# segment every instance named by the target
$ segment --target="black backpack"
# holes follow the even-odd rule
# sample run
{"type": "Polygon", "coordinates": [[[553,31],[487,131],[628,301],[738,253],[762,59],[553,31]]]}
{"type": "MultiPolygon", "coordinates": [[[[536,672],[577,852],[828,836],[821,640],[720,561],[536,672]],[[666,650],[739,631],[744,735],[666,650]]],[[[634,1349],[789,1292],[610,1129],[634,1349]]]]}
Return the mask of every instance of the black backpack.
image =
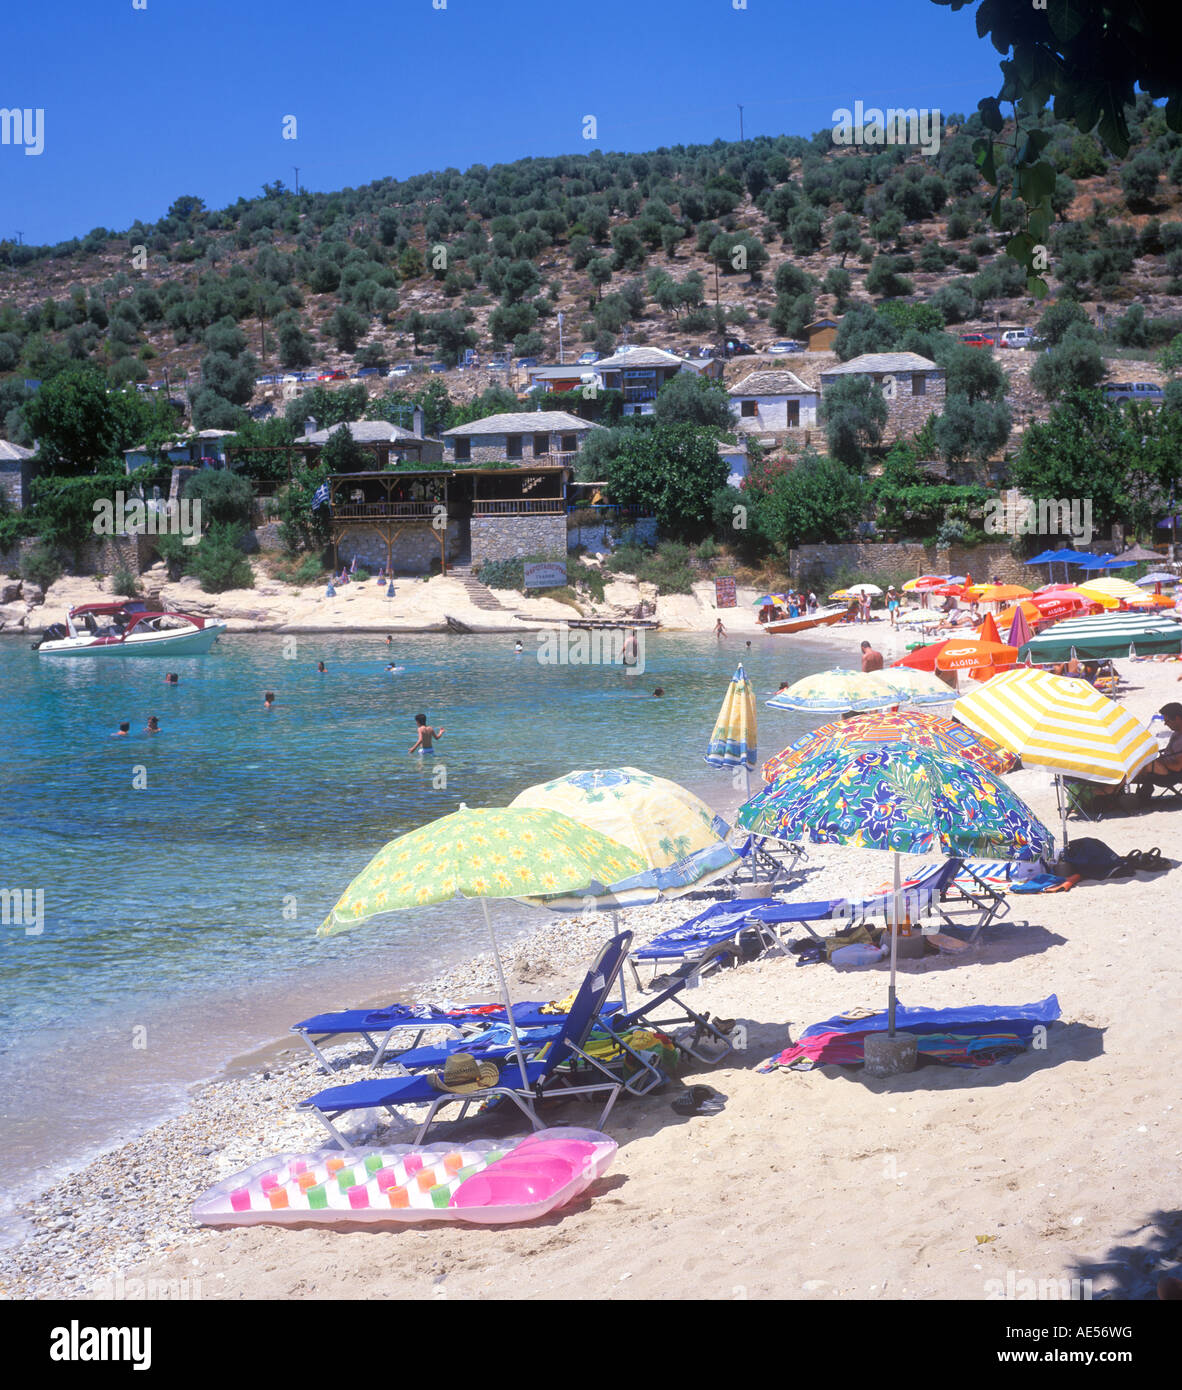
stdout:
{"type": "Polygon", "coordinates": [[[1093,837],[1080,837],[1069,842],[1059,861],[1074,874],[1078,874],[1081,879],[1103,880],[1108,878],[1123,865],[1124,859],[1103,842],[1093,837]]]}

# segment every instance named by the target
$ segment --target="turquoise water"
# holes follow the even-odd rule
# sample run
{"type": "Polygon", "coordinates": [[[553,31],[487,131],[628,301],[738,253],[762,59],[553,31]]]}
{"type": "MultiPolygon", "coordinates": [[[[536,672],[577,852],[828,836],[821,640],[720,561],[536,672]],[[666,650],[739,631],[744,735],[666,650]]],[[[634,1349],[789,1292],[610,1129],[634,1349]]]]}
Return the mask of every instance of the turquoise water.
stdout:
{"type": "MultiPolygon", "coordinates": [[[[739,801],[729,777],[702,762],[704,746],[733,668],[742,659],[760,693],[826,664],[821,652],[762,637],[749,651],[741,639],[649,634],[643,675],[629,676],[618,666],[541,665],[533,638],[518,657],[511,637],[407,636],[388,648],[380,635],[299,636],[246,635],[226,637],[205,657],[124,660],[39,658],[25,639],[0,642],[0,720],[6,747],[0,775],[5,821],[0,888],[44,892],[44,926],[38,935],[10,922],[0,927],[0,1186],[19,1186],[34,1168],[69,1162],[178,1104],[185,1086],[321,1008],[382,999],[485,946],[483,917],[467,903],[398,915],[325,941],[314,930],[349,881],[385,842],[460,805],[505,805],[524,787],[580,767],[632,764],[691,786],[725,814],[739,801]],[[430,757],[408,756],[419,711],[447,731],[430,757]],[[128,739],[110,736],[123,719],[133,726],[128,739]],[[268,688],[278,695],[273,711],[261,708],[268,688]],[[178,687],[164,684],[166,668],[180,673],[178,687]],[[143,732],[152,713],[163,731],[143,732]]],[[[815,720],[761,709],[761,752],[770,753],[815,720]]],[[[499,931],[510,936],[540,919],[527,908],[505,902],[493,910],[499,931]]]]}

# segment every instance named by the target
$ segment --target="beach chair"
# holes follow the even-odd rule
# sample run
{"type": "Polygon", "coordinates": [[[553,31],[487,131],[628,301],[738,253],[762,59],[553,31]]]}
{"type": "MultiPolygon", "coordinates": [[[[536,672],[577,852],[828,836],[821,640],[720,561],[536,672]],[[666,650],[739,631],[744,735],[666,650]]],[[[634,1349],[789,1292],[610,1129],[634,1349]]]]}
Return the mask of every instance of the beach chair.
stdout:
{"type": "MultiPolygon", "coordinates": [[[[1000,885],[998,863],[971,862],[954,857],[927,866],[901,884],[903,902],[912,921],[921,921],[925,916],[936,915],[947,926],[969,931],[968,942],[973,943],[986,926],[1009,913],[1011,906],[1000,885]],[[954,910],[960,910],[959,918],[952,915],[954,910]]],[[[888,919],[893,912],[894,890],[892,885],[878,890],[873,898],[856,904],[863,918],[881,915],[888,919]]]]}
{"type": "Polygon", "coordinates": [[[733,847],[740,861],[727,877],[715,881],[715,886],[726,885],[737,886],[745,882],[774,884],[787,881],[799,871],[798,864],[809,857],[803,845],[798,842],[779,841],[767,836],[748,834],[741,844],[733,847]]]}
{"type": "MultiPolygon", "coordinates": [[[[475,1004],[450,1010],[394,1003],[383,1008],[344,1010],[319,1014],[293,1025],[291,1031],[301,1037],[325,1072],[332,1073],[336,1069],[320,1048],[329,1041],[351,1036],[362,1037],[371,1050],[370,1068],[375,1069],[391,1056],[399,1057],[404,1050],[419,1048],[427,1031],[446,1030],[456,1038],[463,1038],[466,1029],[479,1031],[488,1024],[508,1021],[503,1004],[475,1004]],[[403,1046],[396,1051],[391,1050],[393,1041],[405,1038],[403,1046]]],[[[560,1015],[542,1012],[547,1006],[538,1000],[513,1005],[514,1022],[523,1029],[558,1023],[560,1015]]],[[[619,1000],[606,1005],[603,1011],[608,1014],[622,1007],[619,1000]]]]}
{"type": "Polygon", "coordinates": [[[496,1085],[461,1093],[439,1091],[427,1075],[404,1075],[364,1080],[323,1090],[298,1105],[316,1115],[343,1148],[350,1146],[333,1123],[345,1114],[364,1109],[383,1109],[402,1121],[401,1106],[427,1104],[427,1112],[415,1135],[415,1143],[422,1143],[443,1104],[459,1104],[461,1121],[473,1104],[504,1096],[522,1112],[535,1129],[543,1127],[533,1107],[550,1092],[570,1096],[607,1094],[607,1100],[596,1127],[602,1128],[622,1088],[641,1095],[666,1079],[649,1061],[627,1048],[640,1070],[627,1080],[586,1050],[585,1044],[618,977],[633,936],[628,930],[607,942],[593,962],[558,1033],[539,1056],[526,1059],[524,1081],[516,1055],[506,1059],[496,1085]],[[579,1071],[598,1073],[598,1078],[579,1085],[579,1071]]]}

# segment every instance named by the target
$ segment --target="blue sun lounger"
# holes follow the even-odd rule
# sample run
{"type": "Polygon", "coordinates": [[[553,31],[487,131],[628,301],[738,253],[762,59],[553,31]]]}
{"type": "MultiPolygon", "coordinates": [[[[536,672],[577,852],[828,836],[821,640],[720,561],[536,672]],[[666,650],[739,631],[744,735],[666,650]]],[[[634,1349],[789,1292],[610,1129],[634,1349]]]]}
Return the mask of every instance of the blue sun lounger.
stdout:
{"type": "MultiPolygon", "coordinates": [[[[418,1048],[426,1031],[444,1029],[461,1038],[464,1029],[507,1021],[502,1005],[472,1006],[449,1011],[428,1006],[420,1007],[394,1003],[383,1008],[343,1010],[319,1014],[292,1025],[291,1031],[301,1037],[326,1073],[336,1070],[320,1048],[329,1041],[349,1036],[361,1036],[372,1051],[369,1067],[376,1068],[390,1055],[398,1057],[403,1049],[391,1054],[390,1049],[395,1039],[408,1033],[413,1035],[405,1044],[405,1048],[418,1048]],[[486,1012],[491,1006],[496,1012],[486,1012]]],[[[514,1021],[522,1028],[542,1027],[557,1021],[561,1015],[541,1012],[548,1006],[539,1000],[514,1004],[514,1021]]],[[[618,1001],[605,1005],[604,1012],[609,1014],[622,1006],[618,1001]]]]}
{"type": "Polygon", "coordinates": [[[342,1115],[361,1109],[384,1109],[399,1120],[401,1106],[427,1104],[427,1113],[416,1133],[415,1142],[421,1144],[442,1105],[461,1104],[459,1119],[463,1119],[471,1105],[502,1095],[518,1107],[535,1128],[543,1127],[533,1106],[550,1091],[572,1096],[607,1093],[607,1101],[597,1123],[602,1128],[622,1088],[640,1095],[665,1079],[660,1070],[634,1052],[640,1070],[626,1081],[615,1074],[609,1065],[587,1053],[584,1047],[621,969],[633,934],[627,931],[609,940],[592,964],[558,1035],[547,1046],[542,1058],[526,1058],[524,1081],[516,1055],[504,1060],[497,1085],[470,1092],[456,1093],[437,1090],[426,1075],[405,1075],[371,1079],[329,1088],[300,1103],[299,1108],[312,1111],[343,1148],[351,1147],[333,1123],[342,1115]],[[582,1085],[572,1067],[581,1064],[600,1076],[582,1085]]]}

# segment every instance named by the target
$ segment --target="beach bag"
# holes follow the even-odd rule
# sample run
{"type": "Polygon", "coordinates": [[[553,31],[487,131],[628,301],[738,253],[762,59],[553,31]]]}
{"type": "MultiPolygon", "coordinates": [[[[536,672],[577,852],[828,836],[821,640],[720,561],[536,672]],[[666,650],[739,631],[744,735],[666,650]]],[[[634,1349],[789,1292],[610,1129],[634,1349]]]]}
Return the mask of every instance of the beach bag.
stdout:
{"type": "Polygon", "coordinates": [[[1060,863],[1082,879],[1104,880],[1123,864],[1123,858],[1102,841],[1092,837],[1081,837],[1071,841],[1063,852],[1060,863]]]}

